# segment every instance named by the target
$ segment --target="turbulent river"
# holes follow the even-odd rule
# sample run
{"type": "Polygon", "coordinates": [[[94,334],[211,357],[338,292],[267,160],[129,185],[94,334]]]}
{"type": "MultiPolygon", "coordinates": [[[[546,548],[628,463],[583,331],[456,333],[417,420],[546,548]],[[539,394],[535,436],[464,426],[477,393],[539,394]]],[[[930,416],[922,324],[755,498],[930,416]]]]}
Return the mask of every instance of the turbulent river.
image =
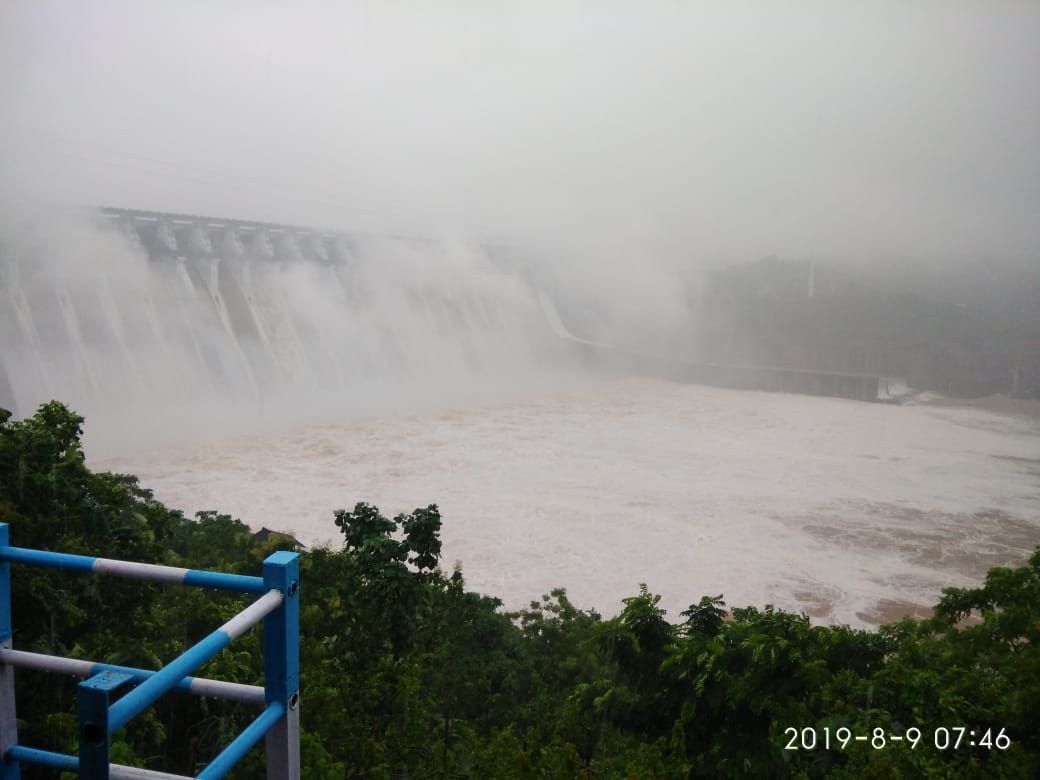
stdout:
{"type": "Polygon", "coordinates": [[[937,405],[892,406],[787,394],[736,391],[642,379],[624,379],[584,384],[524,400],[474,402],[409,414],[377,414],[340,424],[301,424],[268,433],[213,439],[188,447],[157,447],[128,456],[93,458],[92,466],[138,474],[159,500],[188,512],[218,508],[252,525],[293,532],[308,545],[339,543],[332,512],[366,500],[390,515],[435,502],[443,512],[444,568],[460,560],[469,588],[500,597],[507,608],[518,608],[561,585],[578,605],[612,616],[645,581],[672,619],[703,595],[724,594],[728,606],[765,605],[806,612],[817,622],[867,626],[926,611],[946,586],[972,586],[995,565],[1020,565],[1040,541],[1040,424],[1037,419],[977,408],[937,405]]]}

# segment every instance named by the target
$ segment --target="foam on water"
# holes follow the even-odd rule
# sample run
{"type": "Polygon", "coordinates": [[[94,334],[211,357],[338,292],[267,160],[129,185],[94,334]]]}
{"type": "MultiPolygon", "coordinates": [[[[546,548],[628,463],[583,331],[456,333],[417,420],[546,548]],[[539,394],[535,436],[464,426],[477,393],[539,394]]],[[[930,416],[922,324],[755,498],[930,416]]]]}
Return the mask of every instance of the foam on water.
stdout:
{"type": "Polygon", "coordinates": [[[540,398],[402,415],[383,415],[347,424],[314,426],[96,462],[94,466],[136,473],[161,501],[188,511],[219,508],[253,525],[291,530],[306,543],[338,542],[332,511],[365,500],[392,514],[436,502],[444,513],[444,567],[460,559],[470,588],[502,597],[508,608],[520,607],[556,586],[565,586],[578,605],[611,614],[646,581],[672,617],[705,594],[723,593],[729,606],[772,604],[811,613],[818,621],[869,625],[934,602],[942,587],[975,585],[992,565],[1020,564],[1040,539],[1040,426],[1033,420],[972,409],[927,406],[901,407],[795,395],[746,392],[632,379],[600,383],[540,398]]]}

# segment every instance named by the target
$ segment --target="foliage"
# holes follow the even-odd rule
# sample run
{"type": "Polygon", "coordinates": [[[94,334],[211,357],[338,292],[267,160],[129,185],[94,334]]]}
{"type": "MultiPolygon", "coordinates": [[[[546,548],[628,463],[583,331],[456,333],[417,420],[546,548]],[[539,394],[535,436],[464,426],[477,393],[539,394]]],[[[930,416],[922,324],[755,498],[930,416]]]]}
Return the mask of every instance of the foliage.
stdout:
{"type": "MultiPolygon", "coordinates": [[[[340,549],[315,548],[302,554],[301,665],[304,778],[337,778],[1036,777],[1040,766],[1040,550],[1019,569],[993,569],[979,589],[947,589],[930,620],[900,622],[873,632],[812,625],[808,618],[766,606],[727,610],[721,596],[703,596],[672,624],[644,584],[611,620],[574,605],[561,587],[517,613],[503,613],[499,600],[467,591],[462,571],[441,572],[441,517],[436,504],[389,520],[374,506],[361,503],[332,516],[345,541],[340,549]],[[888,738],[883,749],[856,739],[841,747],[788,750],[791,729],[814,734],[901,735],[914,726],[923,734],[917,748],[888,738]],[[935,729],[1005,730],[1011,745],[936,749],[935,729]]],[[[244,524],[212,510],[191,519],[160,504],[130,476],[89,471],[79,442],[83,420],[57,402],[18,422],[0,410],[0,511],[16,545],[250,574],[273,549],[293,544],[290,536],[258,541],[244,524]]],[[[12,582],[16,647],[155,669],[243,607],[242,597],[17,566],[12,582]]],[[[170,693],[115,737],[121,762],[192,775],[256,714],[248,707],[170,693]]],[[[20,734],[25,744],[69,752],[76,750],[74,681],[21,671],[16,675],[20,734]]],[[[199,675],[255,684],[263,679],[260,637],[252,631],[206,665],[199,675]]],[[[262,777],[262,753],[254,749],[234,776],[262,777]]]]}

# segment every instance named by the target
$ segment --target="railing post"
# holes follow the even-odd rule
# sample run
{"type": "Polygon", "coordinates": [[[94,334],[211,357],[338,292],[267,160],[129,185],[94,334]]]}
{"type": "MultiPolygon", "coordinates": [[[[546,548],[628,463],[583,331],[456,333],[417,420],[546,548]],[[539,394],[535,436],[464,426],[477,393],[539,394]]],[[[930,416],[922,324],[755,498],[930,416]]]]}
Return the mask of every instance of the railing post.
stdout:
{"type": "MultiPolygon", "coordinates": [[[[10,547],[7,524],[0,523],[0,648],[12,649],[10,561],[199,586],[264,593],[259,599],[169,664],[155,673],[129,668],[110,669],[97,673],[78,687],[79,757],[30,748],[17,744],[13,671],[16,665],[59,671],[81,672],[85,663],[31,653],[6,653],[0,656],[11,663],[0,663],[0,780],[20,780],[20,763],[40,764],[78,773],[87,780],[108,780],[114,771],[110,764],[110,734],[171,687],[187,685],[194,692],[197,681],[186,675],[263,618],[264,624],[265,711],[223,750],[199,777],[220,777],[266,733],[267,777],[271,780],[300,780],[299,711],[299,554],[277,551],[264,561],[263,578],[228,575],[10,547]],[[122,686],[137,681],[138,687],[110,707],[111,694],[122,686]],[[27,658],[34,659],[36,665],[26,663],[27,658]]],[[[117,767],[118,776],[176,777],[124,767],[117,767]]]]}
{"type": "Polygon", "coordinates": [[[284,597],[282,605],[264,618],[264,645],[265,691],[267,703],[280,702],[285,705],[285,714],[266,734],[265,742],[267,769],[267,780],[300,780],[299,717],[299,553],[279,551],[271,554],[264,562],[263,569],[264,584],[267,588],[280,590],[284,597]]]}
{"type": "MultiPolygon", "coordinates": [[[[4,756],[9,748],[17,743],[16,712],[14,680],[14,670],[12,666],[0,663],[0,780],[19,780],[20,775],[19,762],[6,760],[4,756]]],[[[0,648],[11,649],[13,636],[11,612],[10,564],[5,561],[0,561],[0,648]]],[[[0,522],[0,548],[9,546],[9,525],[0,522]]]]}
{"type": "Polygon", "coordinates": [[[104,671],[77,685],[79,733],[79,773],[82,780],[109,780],[110,771],[109,700],[111,692],[123,685],[132,682],[132,676],[124,673],[104,671]]]}

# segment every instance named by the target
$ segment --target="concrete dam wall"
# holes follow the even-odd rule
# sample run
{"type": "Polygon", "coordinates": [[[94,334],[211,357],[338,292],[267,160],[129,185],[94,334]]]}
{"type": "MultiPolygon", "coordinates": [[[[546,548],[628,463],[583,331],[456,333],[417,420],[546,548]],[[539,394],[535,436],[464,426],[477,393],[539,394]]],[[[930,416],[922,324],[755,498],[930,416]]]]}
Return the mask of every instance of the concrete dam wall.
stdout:
{"type": "Polygon", "coordinates": [[[377,410],[403,400],[442,400],[591,370],[612,375],[636,374],[742,389],[794,392],[872,400],[885,396],[886,379],[865,373],[805,370],[704,360],[679,348],[664,356],[651,338],[625,344],[597,332],[592,303],[582,299],[581,284],[562,290],[517,252],[503,248],[396,237],[352,235],[288,225],[106,207],[74,223],[55,220],[0,248],[0,405],[24,416],[46,400],[60,399],[87,415],[119,418],[196,414],[202,402],[213,402],[211,421],[256,408],[273,412],[280,404],[377,410]]]}
{"type": "Polygon", "coordinates": [[[389,237],[360,237],[283,225],[105,208],[83,225],[41,233],[4,248],[0,265],[0,405],[22,414],[55,397],[89,410],[186,403],[200,397],[217,397],[236,403],[274,402],[280,397],[320,397],[329,402],[379,398],[393,387],[434,394],[446,386],[508,381],[569,364],[567,345],[547,326],[533,287],[488,248],[389,237]]]}

